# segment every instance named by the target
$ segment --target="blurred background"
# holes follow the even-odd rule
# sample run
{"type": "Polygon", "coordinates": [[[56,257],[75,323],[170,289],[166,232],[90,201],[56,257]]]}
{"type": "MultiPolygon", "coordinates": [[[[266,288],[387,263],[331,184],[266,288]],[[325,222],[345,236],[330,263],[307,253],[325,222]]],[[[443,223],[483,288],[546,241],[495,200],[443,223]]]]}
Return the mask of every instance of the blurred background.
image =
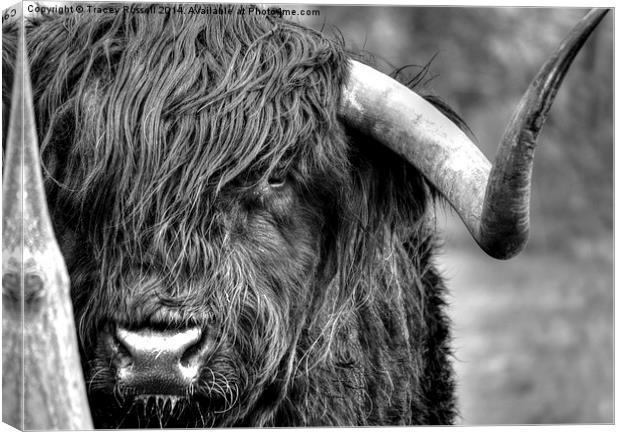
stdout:
{"type": "MultiPolygon", "coordinates": [[[[478,249],[461,223],[447,207],[440,209],[439,225],[444,241],[438,262],[449,285],[450,314],[453,321],[453,342],[462,424],[612,423],[613,419],[613,85],[613,12],[609,13],[574,62],[539,140],[534,171],[531,239],[525,252],[509,262],[494,261],[478,249]]],[[[388,73],[401,66],[412,65],[403,72],[412,76],[428,65],[423,91],[443,97],[463,118],[474,133],[483,152],[491,159],[512,111],[537,70],[586,10],[567,8],[383,7],[306,7],[321,10],[318,17],[299,19],[305,24],[324,31],[342,35],[351,50],[371,53],[378,68],[388,73]]]]}

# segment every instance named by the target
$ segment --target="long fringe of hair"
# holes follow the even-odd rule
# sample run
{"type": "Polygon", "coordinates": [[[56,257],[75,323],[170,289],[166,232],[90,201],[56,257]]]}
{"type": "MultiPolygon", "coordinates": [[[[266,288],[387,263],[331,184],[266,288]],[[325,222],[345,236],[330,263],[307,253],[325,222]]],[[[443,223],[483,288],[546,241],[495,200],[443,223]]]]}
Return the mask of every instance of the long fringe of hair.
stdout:
{"type": "MultiPolygon", "coordinates": [[[[276,18],[222,15],[201,19],[184,14],[121,14],[48,16],[31,21],[28,32],[28,47],[48,199],[59,231],[68,226],[82,235],[84,253],[73,263],[72,286],[82,341],[88,347],[103,309],[123,306],[104,304],[111,291],[118,297],[155,270],[168,290],[158,294],[160,301],[183,305],[186,318],[200,313],[203,302],[211,301],[231,323],[226,329],[268,357],[251,379],[269,395],[256,392],[245,399],[229,424],[359,424],[386,421],[379,408],[402,401],[401,414],[428,403],[423,377],[430,361],[426,344],[432,335],[427,322],[444,320],[437,308],[442,287],[432,265],[433,231],[426,218],[432,193],[420,174],[388,150],[342,125],[337,119],[340,91],[347,74],[347,56],[342,42],[276,18]],[[203,293],[206,274],[215,274],[228,294],[260,272],[232,251],[213,247],[214,238],[226,236],[225,213],[233,211],[230,197],[245,197],[270,179],[293,175],[314,220],[321,220],[320,270],[311,283],[291,279],[301,292],[289,299],[288,316],[247,291],[217,301],[203,293]],[[240,335],[233,324],[243,319],[249,297],[252,308],[265,308],[263,329],[272,327],[267,334],[240,335]],[[357,397],[337,398],[352,391],[357,397]],[[406,380],[407,385],[399,389],[398,380],[406,380]]],[[[3,56],[3,91],[10,86],[10,58],[15,55],[9,32],[5,32],[3,56]]]]}

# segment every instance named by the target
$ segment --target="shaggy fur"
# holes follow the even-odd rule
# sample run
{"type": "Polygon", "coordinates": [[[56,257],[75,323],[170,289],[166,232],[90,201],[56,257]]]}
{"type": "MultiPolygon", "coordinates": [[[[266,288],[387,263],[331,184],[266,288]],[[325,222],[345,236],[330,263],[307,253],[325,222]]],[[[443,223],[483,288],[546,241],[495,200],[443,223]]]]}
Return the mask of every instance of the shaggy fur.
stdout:
{"type": "MultiPolygon", "coordinates": [[[[340,91],[347,76],[347,56],[340,41],[276,18],[231,15],[203,16],[119,13],[62,15],[38,18],[29,25],[27,37],[39,138],[50,210],[69,272],[89,399],[96,427],[160,427],[438,424],[452,422],[455,412],[442,281],[433,265],[432,192],[419,173],[388,150],[344,127],[337,117],[340,91]],[[199,325],[207,336],[210,349],[199,379],[174,406],[171,399],[141,400],[116,382],[114,369],[100,339],[117,326],[131,328],[179,329],[199,325]]],[[[16,29],[5,27],[3,57],[3,109],[8,112],[16,38],[16,29]]]]}

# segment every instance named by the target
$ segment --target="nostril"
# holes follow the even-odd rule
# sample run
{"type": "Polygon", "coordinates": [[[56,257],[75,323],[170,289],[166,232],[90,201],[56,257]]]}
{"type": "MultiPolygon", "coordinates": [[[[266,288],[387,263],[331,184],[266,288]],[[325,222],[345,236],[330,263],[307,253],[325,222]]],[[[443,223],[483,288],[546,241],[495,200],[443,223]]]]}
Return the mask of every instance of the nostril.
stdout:
{"type": "Polygon", "coordinates": [[[183,367],[190,367],[194,365],[203,355],[207,344],[206,343],[205,335],[201,331],[200,337],[190,346],[188,346],[180,358],[180,362],[183,367]]]}
{"type": "Polygon", "coordinates": [[[111,333],[106,333],[106,341],[109,352],[112,356],[113,363],[116,367],[123,368],[130,366],[133,362],[131,353],[127,346],[120,340],[111,333]]]}

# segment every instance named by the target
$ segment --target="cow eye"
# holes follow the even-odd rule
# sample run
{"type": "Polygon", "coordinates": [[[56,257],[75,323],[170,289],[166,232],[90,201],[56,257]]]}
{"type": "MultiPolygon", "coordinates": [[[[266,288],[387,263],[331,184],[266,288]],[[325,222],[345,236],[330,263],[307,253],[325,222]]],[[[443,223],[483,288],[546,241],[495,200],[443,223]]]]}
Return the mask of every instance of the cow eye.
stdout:
{"type": "Polygon", "coordinates": [[[279,189],[283,187],[286,183],[286,177],[282,175],[283,176],[273,176],[268,179],[268,183],[271,189],[279,189]]]}

